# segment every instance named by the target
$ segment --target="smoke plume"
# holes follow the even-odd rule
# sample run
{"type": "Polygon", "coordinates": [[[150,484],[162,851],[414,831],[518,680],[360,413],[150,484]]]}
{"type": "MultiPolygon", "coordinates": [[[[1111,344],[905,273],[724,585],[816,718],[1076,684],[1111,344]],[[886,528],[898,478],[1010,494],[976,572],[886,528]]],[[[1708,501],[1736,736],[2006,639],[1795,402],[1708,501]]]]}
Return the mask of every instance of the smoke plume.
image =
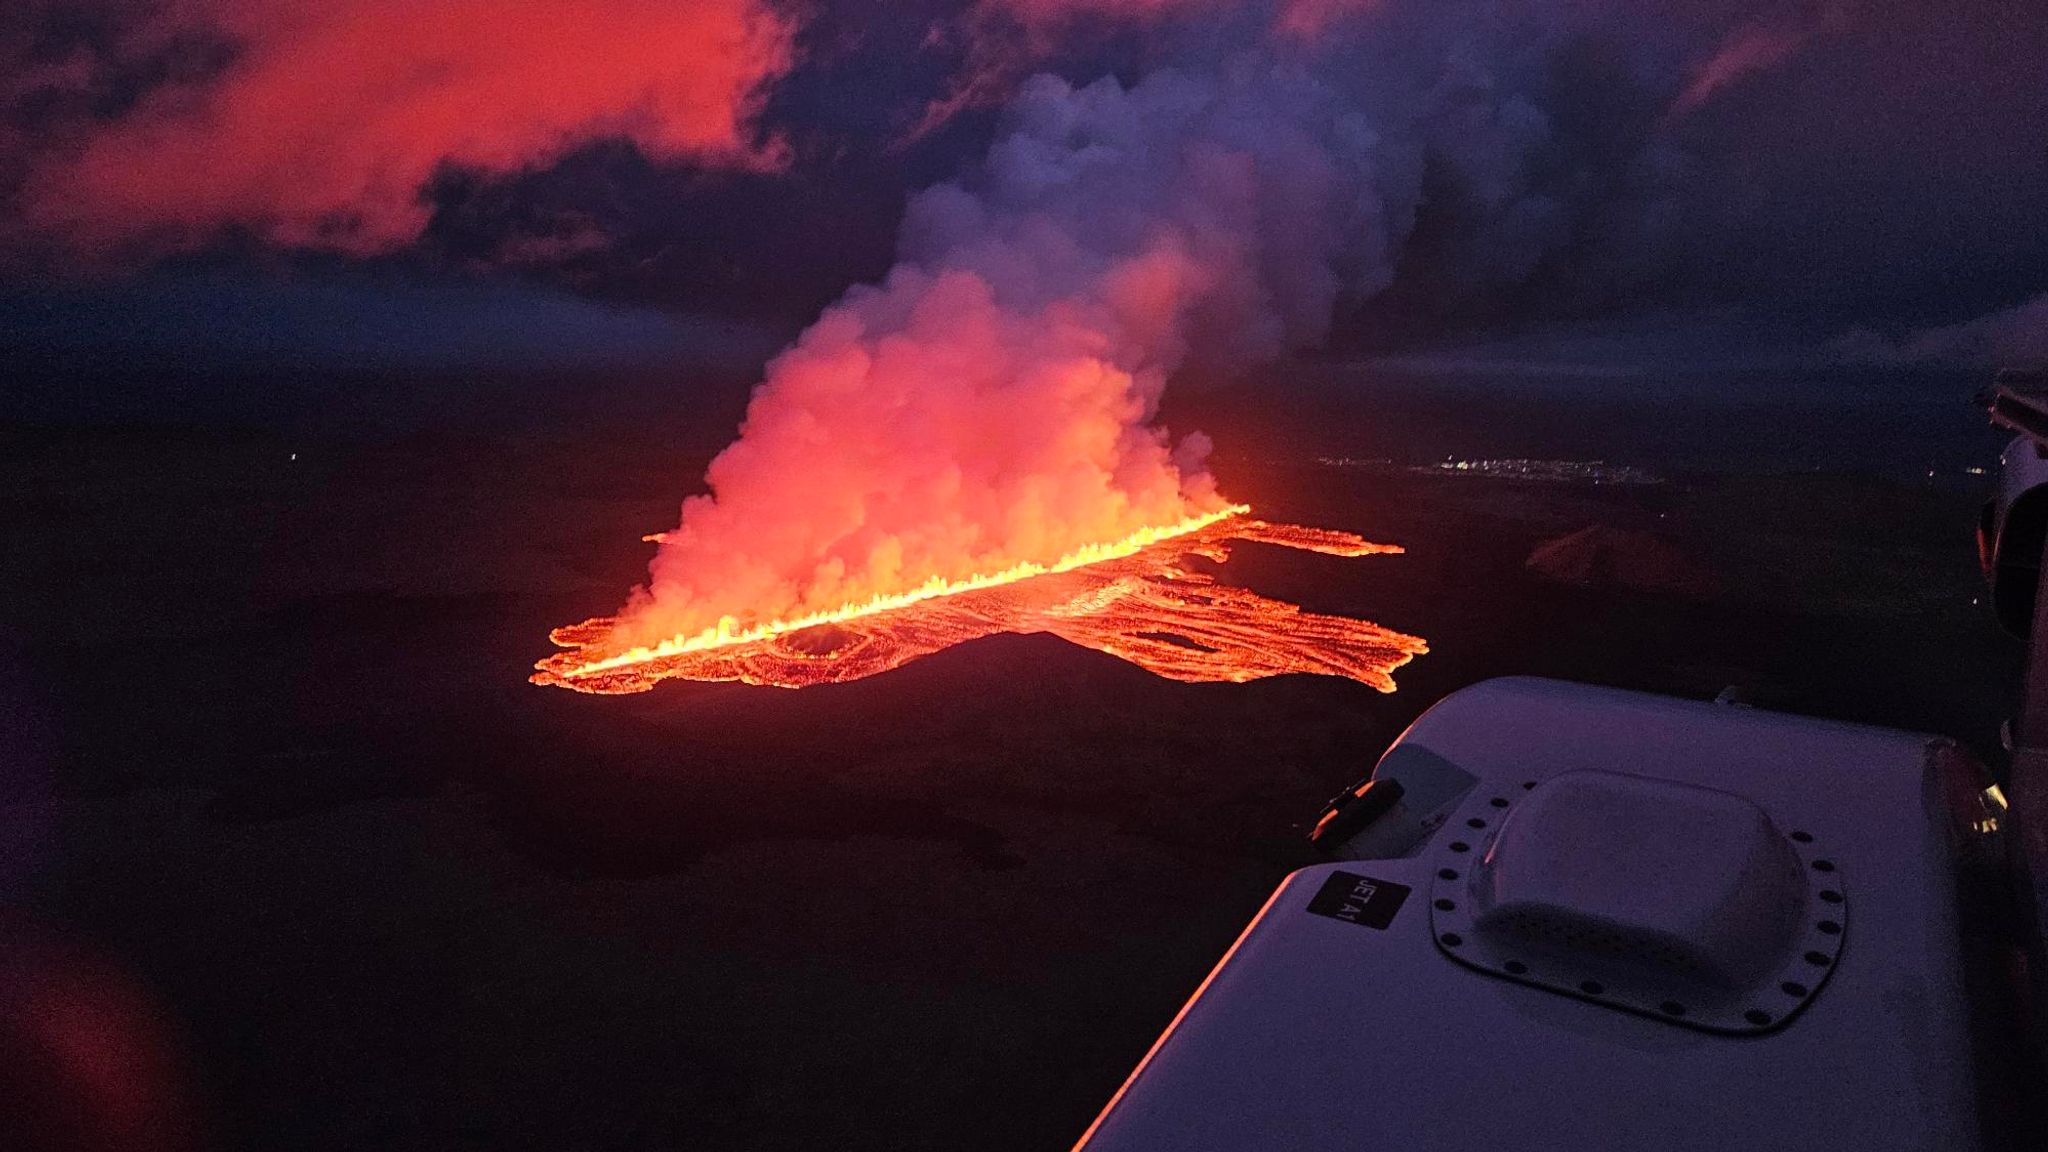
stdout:
{"type": "Polygon", "coordinates": [[[954,26],[934,28],[933,37],[942,40],[954,35],[964,42],[964,60],[948,94],[931,102],[903,142],[916,142],[968,109],[1007,100],[1021,77],[1068,46],[1130,27],[1153,31],[1193,22],[1240,27],[1254,41],[1306,43],[1349,16],[1379,7],[1385,0],[974,0],[954,26]]]}
{"type": "Polygon", "coordinates": [[[1560,35],[1531,53],[1509,25],[1453,29],[1434,17],[1375,51],[1334,52],[1297,34],[1347,16],[1376,25],[1377,5],[1158,0],[1127,8],[1081,0],[1012,0],[978,6],[975,21],[1001,15],[1042,38],[1083,19],[1247,21],[1255,47],[1196,34],[1170,65],[1129,86],[1109,77],[1080,87],[1048,74],[1021,82],[981,168],[914,198],[901,231],[899,263],[880,284],[852,289],[767,369],[738,440],[712,463],[707,494],[687,500],[613,638],[620,648],[819,613],[920,586],[1039,562],[1221,508],[1198,433],[1176,441],[1154,419],[1167,379],[1192,364],[1230,370],[1322,341],[1340,300],[1371,298],[1420,253],[1443,292],[1490,291],[1555,279],[1560,263],[1651,248],[1673,162],[1654,129],[1685,80],[1674,68],[1660,88],[1636,83],[1624,64],[1560,35]]]}
{"type": "Polygon", "coordinates": [[[1209,77],[1163,71],[1128,89],[1108,78],[1078,89],[1047,75],[1027,82],[983,168],[970,180],[936,186],[913,200],[904,225],[901,262],[879,286],[854,288],[769,367],[738,440],[709,469],[710,494],[687,500],[624,624],[631,642],[702,632],[728,616],[746,623],[819,611],[916,586],[932,575],[955,579],[1056,557],[1220,508],[1199,434],[1175,442],[1153,421],[1165,382],[1194,357],[1238,364],[1321,339],[1340,288],[1368,270],[1374,249],[1357,241],[1384,231],[1368,128],[1303,69],[1250,60],[1209,77]]]}

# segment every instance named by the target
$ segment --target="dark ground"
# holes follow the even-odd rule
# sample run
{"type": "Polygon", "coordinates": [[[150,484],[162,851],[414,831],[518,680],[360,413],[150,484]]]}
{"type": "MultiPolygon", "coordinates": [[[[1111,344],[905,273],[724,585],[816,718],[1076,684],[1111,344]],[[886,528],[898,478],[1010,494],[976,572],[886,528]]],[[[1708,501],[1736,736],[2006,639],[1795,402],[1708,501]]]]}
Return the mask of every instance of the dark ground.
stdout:
{"type": "MultiPolygon", "coordinates": [[[[1349,561],[1244,545],[1223,574],[1272,595],[1423,634],[1433,646],[1385,697],[1355,683],[1296,677],[1247,685],[1181,685],[1047,637],[996,637],[854,684],[800,691],[675,683],[636,698],[588,698],[523,683],[550,627],[613,609],[647,557],[638,535],[667,525],[721,436],[696,436],[682,455],[662,430],[352,436],[14,424],[0,431],[0,706],[10,712],[0,894],[133,974],[164,1007],[192,1067],[216,1144],[229,1149],[481,1148],[1046,1149],[1071,1144],[1285,871],[1305,861],[1299,838],[1323,799],[1366,770],[1403,725],[1446,691],[1497,674],[1549,675],[1696,696],[1743,684],[1772,707],[1941,732],[1991,747],[2018,657],[1982,608],[1970,537],[1978,494],[1948,460],[1932,482],[1897,458],[1857,475],[1757,468],[1636,488],[1528,483],[1312,464],[1353,433],[1318,412],[1313,436],[1275,420],[1210,425],[1226,490],[1268,515],[1405,544],[1408,556],[1349,561]],[[1547,585],[1522,567],[1533,546],[1592,523],[1641,530],[1675,542],[1723,576],[1726,592],[1705,604],[1667,591],[1547,585]]],[[[1732,414],[1722,434],[1766,440],[1787,434],[1778,416],[1732,414]]],[[[1352,439],[1403,440],[1382,422],[1352,439]]]]}

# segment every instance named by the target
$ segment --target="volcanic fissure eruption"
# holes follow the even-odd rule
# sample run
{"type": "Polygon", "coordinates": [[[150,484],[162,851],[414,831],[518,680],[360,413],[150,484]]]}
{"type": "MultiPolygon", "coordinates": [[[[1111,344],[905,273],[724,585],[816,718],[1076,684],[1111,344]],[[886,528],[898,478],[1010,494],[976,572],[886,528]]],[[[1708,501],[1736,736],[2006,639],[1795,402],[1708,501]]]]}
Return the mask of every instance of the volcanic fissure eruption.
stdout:
{"type": "Polygon", "coordinates": [[[1183,565],[1190,555],[1223,562],[1232,540],[1248,540],[1345,556],[1400,552],[1345,533],[1269,523],[1245,516],[1249,509],[1237,505],[1161,533],[1149,542],[1126,541],[1056,562],[919,590],[815,616],[679,638],[602,656],[617,621],[602,618],[555,631],[554,641],[570,650],[540,662],[533,681],[594,693],[636,693],[670,677],[794,687],[864,678],[961,642],[1004,632],[1045,632],[1122,658],[1162,676],[1185,681],[1241,681],[1294,672],[1345,676],[1391,692],[1393,671],[1426,648],[1421,640],[1363,621],[1303,612],[1295,606],[1222,584],[1183,565]]]}
{"type": "Polygon", "coordinates": [[[914,197],[903,228],[900,261],[880,285],[853,288],[768,367],[737,440],[711,463],[705,494],[684,501],[679,526],[661,535],[649,580],[617,614],[555,632],[565,651],[539,663],[534,681],[597,692],[638,691],[668,676],[794,686],[864,677],[966,639],[1003,631],[1048,631],[1181,680],[1241,680],[1294,671],[1343,675],[1391,691],[1390,673],[1425,648],[1420,640],[1358,621],[1308,614],[1187,569],[1186,557],[1226,558],[1230,540],[1251,540],[1353,556],[1395,551],[1346,534],[1268,524],[1220,495],[1205,462],[1211,442],[1199,432],[1174,440],[1156,419],[1162,388],[1181,369],[1258,362],[1321,338],[1339,289],[1379,262],[1358,246],[1380,232],[1368,132],[1304,71],[1250,62],[1207,77],[1164,71],[1129,89],[1110,79],[1077,89],[1049,75],[1026,82],[981,172],[914,197]]]}

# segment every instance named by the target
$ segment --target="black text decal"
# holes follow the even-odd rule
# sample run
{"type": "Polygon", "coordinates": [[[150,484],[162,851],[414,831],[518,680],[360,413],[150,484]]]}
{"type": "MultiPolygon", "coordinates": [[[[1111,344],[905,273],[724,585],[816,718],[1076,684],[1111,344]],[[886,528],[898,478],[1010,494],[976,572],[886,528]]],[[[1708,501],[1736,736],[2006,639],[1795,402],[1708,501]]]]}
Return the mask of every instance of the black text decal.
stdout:
{"type": "Polygon", "coordinates": [[[1386,929],[1411,891],[1409,886],[1340,871],[1330,874],[1309,904],[1308,910],[1313,913],[1376,929],[1386,929]]]}

